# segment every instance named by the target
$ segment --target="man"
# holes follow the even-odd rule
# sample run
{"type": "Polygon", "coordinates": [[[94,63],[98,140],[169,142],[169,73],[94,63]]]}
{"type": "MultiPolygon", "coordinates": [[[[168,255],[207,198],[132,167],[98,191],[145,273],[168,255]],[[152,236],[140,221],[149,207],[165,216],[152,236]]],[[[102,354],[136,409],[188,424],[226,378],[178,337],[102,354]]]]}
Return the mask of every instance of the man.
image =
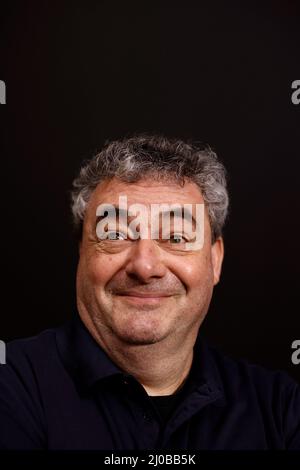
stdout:
{"type": "Polygon", "coordinates": [[[232,360],[208,346],[198,332],[208,310],[214,287],[219,281],[224,251],[222,233],[228,207],[228,199],[224,167],[210,148],[154,135],[141,135],[107,144],[104,149],[84,166],[74,184],[72,195],[72,207],[75,225],[80,236],[77,278],[77,310],[72,321],[61,328],[48,330],[31,339],[12,341],[7,348],[7,364],[0,367],[0,444],[2,448],[17,449],[230,449],[300,449],[300,388],[285,372],[269,372],[258,366],[232,360]]]}

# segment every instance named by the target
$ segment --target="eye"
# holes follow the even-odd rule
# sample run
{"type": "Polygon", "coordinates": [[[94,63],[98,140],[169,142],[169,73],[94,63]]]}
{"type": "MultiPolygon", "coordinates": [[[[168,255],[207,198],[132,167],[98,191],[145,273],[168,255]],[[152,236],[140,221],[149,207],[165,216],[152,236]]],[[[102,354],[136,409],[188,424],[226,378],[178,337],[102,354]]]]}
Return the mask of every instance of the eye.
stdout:
{"type": "Polygon", "coordinates": [[[116,231],[109,231],[111,232],[107,232],[107,239],[110,240],[122,240],[126,239],[126,237],[124,233],[116,231]]]}
{"type": "Polygon", "coordinates": [[[182,242],[186,242],[187,240],[182,235],[178,234],[174,234],[170,236],[170,242],[170,243],[174,244],[178,244],[182,242]],[[174,241],[171,242],[171,240],[172,240],[174,241]]]}

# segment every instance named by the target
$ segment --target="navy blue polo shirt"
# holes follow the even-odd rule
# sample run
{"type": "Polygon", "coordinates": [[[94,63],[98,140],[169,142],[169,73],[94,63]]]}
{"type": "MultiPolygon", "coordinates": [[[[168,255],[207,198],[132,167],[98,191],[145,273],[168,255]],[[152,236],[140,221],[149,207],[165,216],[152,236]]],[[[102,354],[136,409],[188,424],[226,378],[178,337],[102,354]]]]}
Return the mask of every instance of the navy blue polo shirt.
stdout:
{"type": "Polygon", "coordinates": [[[176,403],[167,419],[160,412],[156,401],[149,397],[143,387],[131,376],[123,372],[106,354],[92,337],[76,313],[71,321],[59,328],[47,330],[32,338],[11,341],[7,346],[7,363],[0,366],[0,449],[76,449],[80,450],[199,449],[251,450],[256,449],[300,449],[300,386],[284,372],[272,372],[240,360],[233,360],[208,345],[199,334],[194,349],[194,359],[188,379],[178,396],[176,403]]]}

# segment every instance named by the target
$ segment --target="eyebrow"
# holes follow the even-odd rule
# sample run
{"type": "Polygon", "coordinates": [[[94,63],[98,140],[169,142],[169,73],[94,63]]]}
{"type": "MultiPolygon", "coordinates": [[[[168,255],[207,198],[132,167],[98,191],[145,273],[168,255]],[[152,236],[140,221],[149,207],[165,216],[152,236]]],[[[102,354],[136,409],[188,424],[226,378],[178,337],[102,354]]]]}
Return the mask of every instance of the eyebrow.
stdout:
{"type": "MultiPolygon", "coordinates": [[[[179,208],[171,209],[172,210],[161,211],[160,210],[159,215],[168,215],[168,214],[172,217],[183,217],[184,213],[189,216],[190,220],[192,220],[194,226],[196,226],[196,221],[190,210],[186,207],[183,210],[183,206],[179,208]]],[[[130,216],[128,215],[128,211],[118,206],[114,206],[115,212],[117,218],[118,220],[120,216],[128,218],[129,220],[136,217],[136,215],[132,215],[130,216]]],[[[105,217],[106,217],[110,218],[109,213],[109,212],[105,210],[105,203],[104,205],[103,203],[105,212],[104,215],[97,216],[96,219],[96,225],[105,217]]],[[[107,207],[111,209],[111,204],[110,203],[107,207]]]]}

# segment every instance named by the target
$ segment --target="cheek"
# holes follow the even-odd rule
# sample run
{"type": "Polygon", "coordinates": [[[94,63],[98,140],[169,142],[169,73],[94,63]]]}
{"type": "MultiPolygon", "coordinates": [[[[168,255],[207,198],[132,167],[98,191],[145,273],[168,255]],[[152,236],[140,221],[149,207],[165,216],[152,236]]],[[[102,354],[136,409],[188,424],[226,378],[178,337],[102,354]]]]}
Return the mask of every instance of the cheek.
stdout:
{"type": "Polygon", "coordinates": [[[114,257],[110,256],[100,255],[93,255],[88,258],[83,264],[83,268],[82,272],[84,276],[88,279],[91,284],[96,285],[105,285],[114,275],[117,270],[119,265],[117,261],[114,257]]]}
{"type": "Polygon", "coordinates": [[[204,286],[210,285],[213,281],[213,273],[211,259],[207,253],[201,255],[194,258],[188,261],[184,260],[175,265],[173,271],[181,281],[185,285],[188,290],[198,289],[204,286]]]}

